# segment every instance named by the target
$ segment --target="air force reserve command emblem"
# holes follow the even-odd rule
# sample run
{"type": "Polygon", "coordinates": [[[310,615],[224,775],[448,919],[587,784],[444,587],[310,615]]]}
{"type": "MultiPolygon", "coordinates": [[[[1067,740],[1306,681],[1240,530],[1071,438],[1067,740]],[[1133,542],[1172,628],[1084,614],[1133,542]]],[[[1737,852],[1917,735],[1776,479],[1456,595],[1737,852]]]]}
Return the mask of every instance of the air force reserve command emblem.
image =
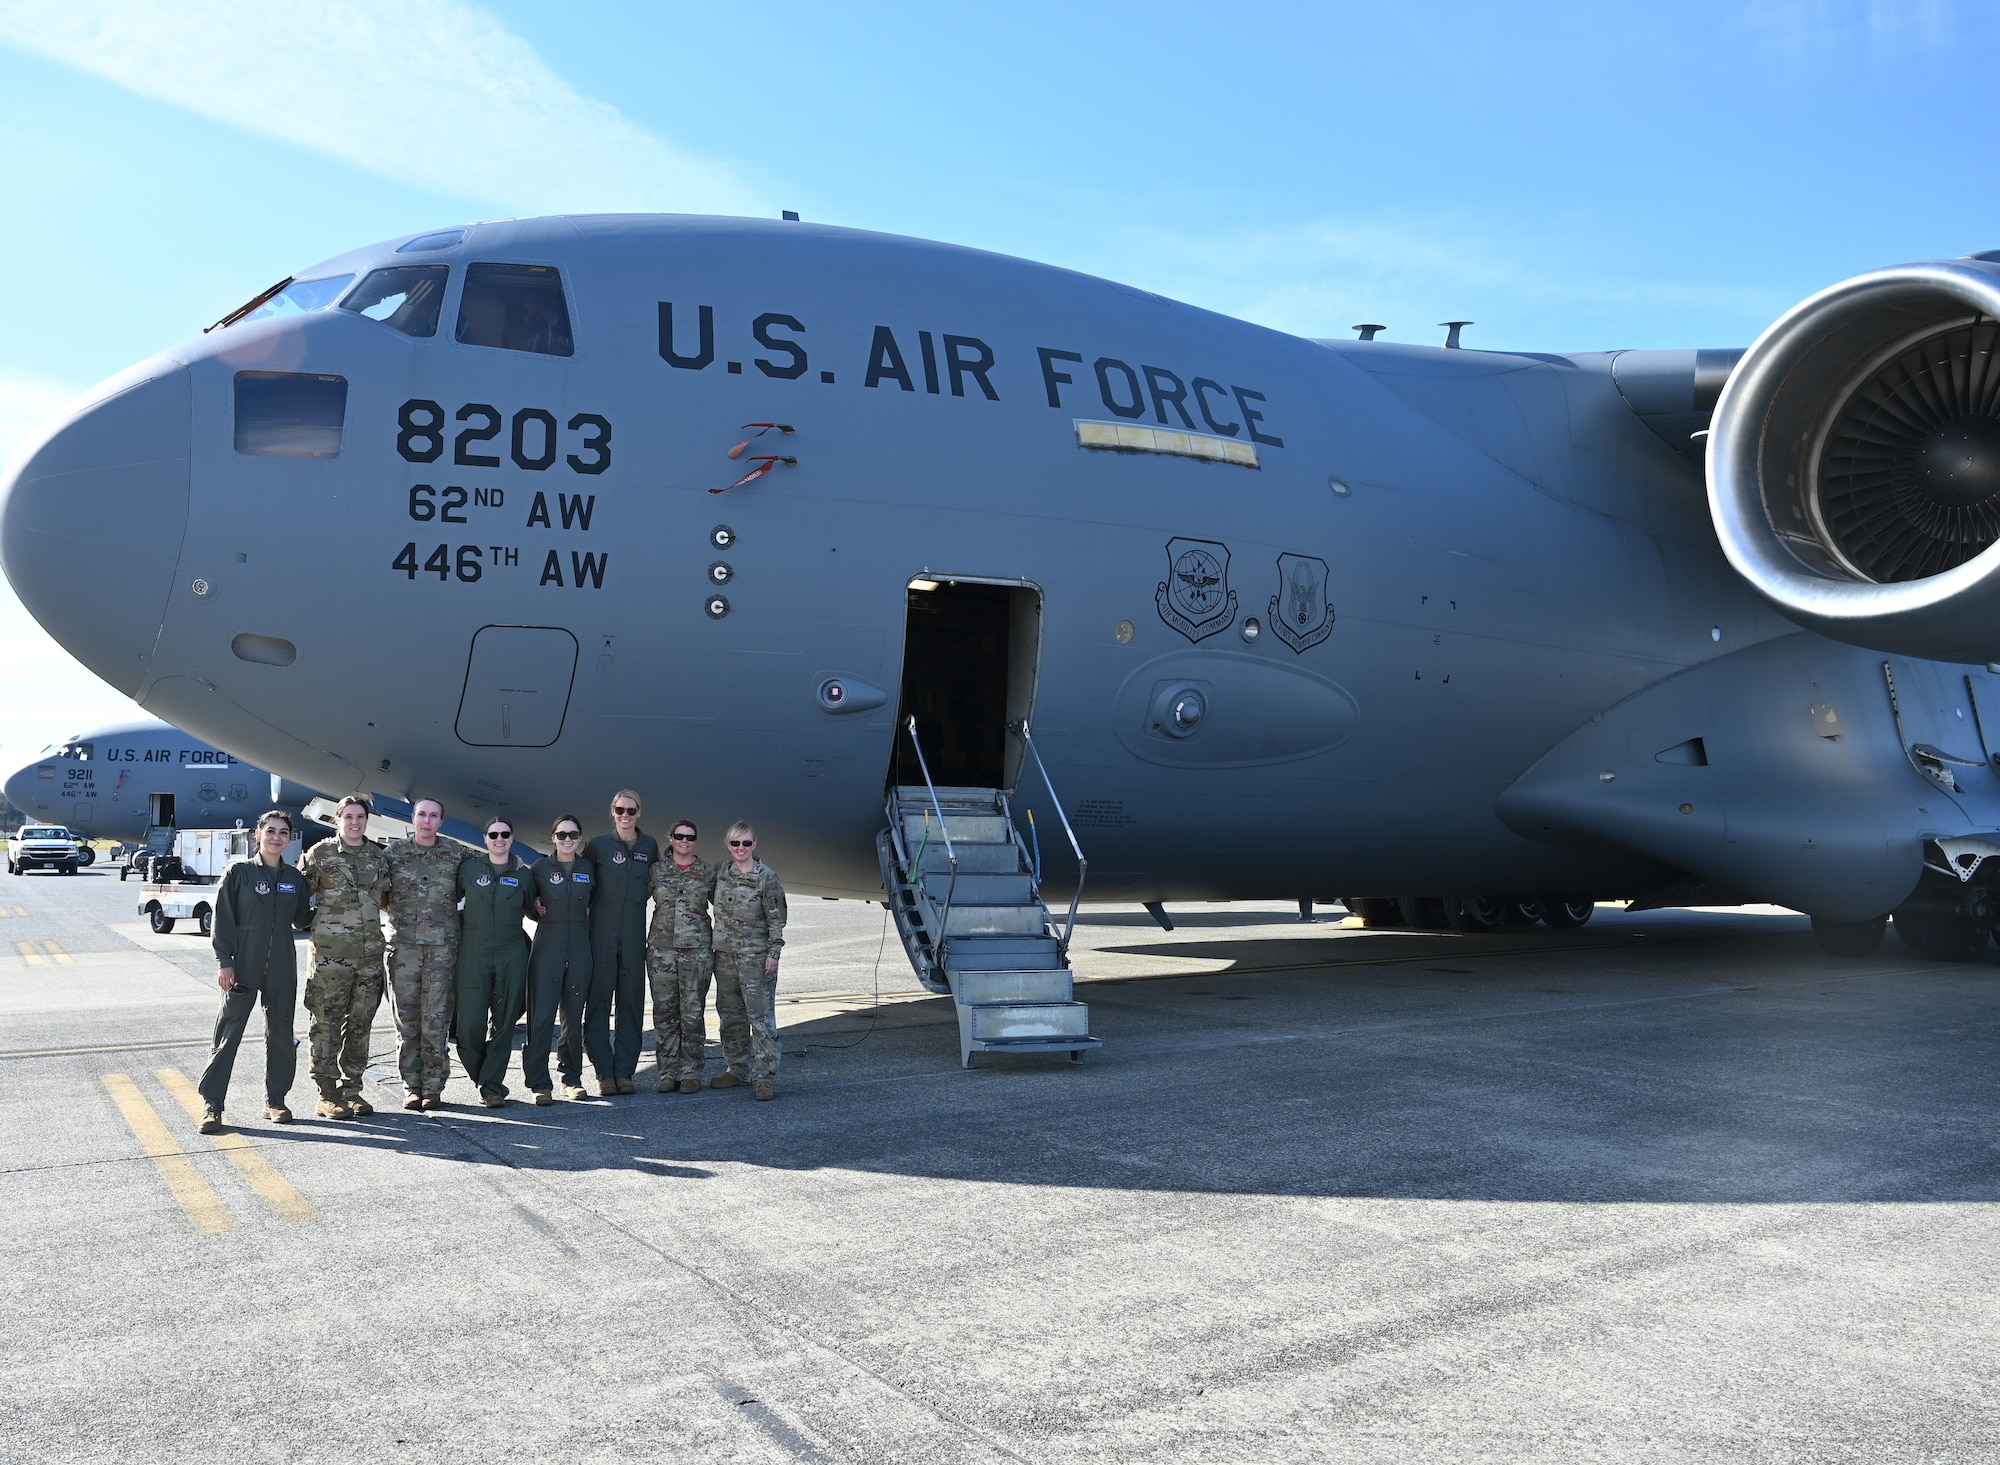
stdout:
{"type": "Polygon", "coordinates": [[[1272,628],[1298,655],[1318,644],[1331,634],[1334,615],[1327,596],[1328,568],[1325,560],[1286,553],[1277,558],[1280,587],[1278,595],[1271,599],[1268,615],[1272,628]]]}
{"type": "Polygon", "coordinates": [[[1174,537],[1166,546],[1170,574],[1156,588],[1156,605],[1163,621],[1195,643],[1226,628],[1235,618],[1238,596],[1227,584],[1229,551],[1223,543],[1174,537]]]}

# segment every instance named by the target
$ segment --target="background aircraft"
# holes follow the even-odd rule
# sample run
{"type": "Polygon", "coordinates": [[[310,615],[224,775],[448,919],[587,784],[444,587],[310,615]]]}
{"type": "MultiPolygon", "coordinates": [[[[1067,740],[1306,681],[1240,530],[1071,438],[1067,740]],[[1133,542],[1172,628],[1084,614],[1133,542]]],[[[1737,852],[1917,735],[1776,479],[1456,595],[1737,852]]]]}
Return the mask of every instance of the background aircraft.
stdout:
{"type": "MultiPolygon", "coordinates": [[[[1982,598],[1996,564],[1989,316],[2000,316],[2000,270],[1982,259],[1880,273],[1814,297],[1750,350],[1531,355],[1291,337],[1086,276],[960,248],[789,221],[603,215],[499,222],[394,239],[307,268],[192,342],[113,377],[18,459],[0,511],[0,556],[21,599],[82,661],[145,705],[319,789],[438,795],[459,817],[591,815],[619,783],[647,791],[654,818],[754,819],[796,890],[879,899],[931,859],[924,782],[976,791],[1006,843],[1061,789],[1098,898],[1401,897],[1405,916],[1486,924],[1535,893],[1682,901],[1774,900],[1811,913],[1837,950],[1879,942],[1885,913],[1934,955],[1966,955],[1988,937],[1981,860],[2000,817],[1981,713],[1998,705],[1982,598]],[[302,536],[354,575],[335,612],[272,581],[302,536]],[[115,565],[118,590],[83,603],[64,590],[87,562],[115,565]],[[1712,511],[1700,454],[1719,392],[1712,511]]],[[[1066,841],[1038,838],[1052,888],[1071,880],[1066,841]]]]}
{"type": "Polygon", "coordinates": [[[162,721],[138,721],[103,726],[50,746],[35,761],[8,775],[3,786],[7,802],[31,819],[61,824],[85,839],[143,840],[151,820],[159,815],[182,828],[224,828],[250,824],[266,809],[280,806],[296,814],[313,792],[244,762],[162,721]]]}

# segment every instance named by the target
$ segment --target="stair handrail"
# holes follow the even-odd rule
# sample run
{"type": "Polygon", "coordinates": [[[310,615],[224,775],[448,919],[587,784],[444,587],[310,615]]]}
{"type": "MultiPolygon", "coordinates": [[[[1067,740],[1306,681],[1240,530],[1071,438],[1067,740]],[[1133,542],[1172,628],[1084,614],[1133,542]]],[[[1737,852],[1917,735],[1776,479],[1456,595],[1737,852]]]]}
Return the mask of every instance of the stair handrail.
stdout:
{"type": "Polygon", "coordinates": [[[1021,737],[1042,778],[1079,865],[1079,871],[1060,945],[1063,956],[1067,959],[1082,889],[1087,877],[1087,862],[1037,748],[1033,741],[1027,719],[1022,719],[1010,724],[1010,729],[1021,737]]]}
{"type": "MultiPolygon", "coordinates": [[[[950,870],[950,879],[936,937],[936,960],[939,965],[948,967],[947,938],[950,911],[955,894],[958,864],[952,840],[917,735],[916,718],[911,714],[906,723],[932,805],[945,843],[950,870]]],[[[911,883],[921,891],[922,870],[911,870],[911,883]]]]}

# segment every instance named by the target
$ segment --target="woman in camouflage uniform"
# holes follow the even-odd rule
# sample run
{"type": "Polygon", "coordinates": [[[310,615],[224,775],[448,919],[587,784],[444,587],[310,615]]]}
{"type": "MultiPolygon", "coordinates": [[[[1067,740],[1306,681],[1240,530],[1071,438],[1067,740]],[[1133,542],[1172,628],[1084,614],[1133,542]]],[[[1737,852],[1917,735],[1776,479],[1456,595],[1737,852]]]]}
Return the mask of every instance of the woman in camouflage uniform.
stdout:
{"type": "Polygon", "coordinates": [[[656,1034],[657,1092],[696,1093],[702,1083],[705,1057],[705,1008],[712,970],[710,909],[718,868],[695,854],[696,825],[684,818],[671,825],[668,857],[654,862],[650,875],[652,918],[647,955],[656,1034]]]}
{"type": "Polygon", "coordinates": [[[728,1069],[710,1082],[712,1087],[721,1088],[752,1082],[756,1100],[771,1100],[780,1059],[775,1020],[775,989],[787,910],[785,894],[776,874],[755,858],[755,833],[745,822],[732,825],[726,837],[732,862],[721,869],[715,886],[714,953],[717,1006],[728,1069]]]}

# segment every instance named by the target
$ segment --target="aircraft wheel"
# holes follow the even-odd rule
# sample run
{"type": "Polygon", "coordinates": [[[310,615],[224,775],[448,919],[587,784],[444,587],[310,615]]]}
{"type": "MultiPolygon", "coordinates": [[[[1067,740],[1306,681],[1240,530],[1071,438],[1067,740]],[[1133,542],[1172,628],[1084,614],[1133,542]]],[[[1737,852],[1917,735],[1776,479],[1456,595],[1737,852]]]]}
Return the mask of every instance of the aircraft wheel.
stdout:
{"type": "Polygon", "coordinates": [[[1928,960],[1947,962],[1968,962],[1976,959],[1986,947],[1989,937],[1988,929],[1965,916],[1953,914],[1897,912],[1893,919],[1898,938],[1916,954],[1928,960]]]}
{"type": "Polygon", "coordinates": [[[79,849],[77,860],[79,865],[87,867],[94,864],[96,857],[96,852],[93,846],[85,845],[79,849]]]}
{"type": "Polygon", "coordinates": [[[1402,897],[1397,900],[1401,925],[1417,930],[1433,930],[1447,928],[1448,918],[1445,900],[1435,897],[1402,897]]]}
{"type": "Polygon", "coordinates": [[[1887,924],[1887,918],[1858,922],[1841,922],[1814,916],[1812,920],[1813,935],[1822,950],[1831,955],[1845,957],[1867,957],[1875,955],[1883,945],[1887,924]]]}
{"type": "Polygon", "coordinates": [[[1351,897],[1344,900],[1351,912],[1363,922],[1364,926],[1372,928],[1391,927],[1400,924],[1400,914],[1397,901],[1393,898],[1373,897],[1351,897]]]}
{"type": "Polygon", "coordinates": [[[157,934],[170,934],[174,929],[176,922],[175,918],[165,916],[156,905],[149,912],[149,919],[152,930],[157,934]]]}
{"type": "Polygon", "coordinates": [[[1483,933],[1497,931],[1505,921],[1505,902],[1491,898],[1467,896],[1449,898],[1446,903],[1449,920],[1453,928],[1466,933],[1483,933]]]}
{"type": "Polygon", "coordinates": [[[1594,902],[1587,897],[1546,896],[1538,898],[1536,903],[1542,920],[1550,927],[1558,929],[1576,929],[1588,924],[1594,913],[1594,902]]]}
{"type": "Polygon", "coordinates": [[[1504,903],[1504,923],[1511,926],[1530,926],[1540,923],[1541,915],[1538,903],[1533,900],[1515,900],[1504,903]]]}

